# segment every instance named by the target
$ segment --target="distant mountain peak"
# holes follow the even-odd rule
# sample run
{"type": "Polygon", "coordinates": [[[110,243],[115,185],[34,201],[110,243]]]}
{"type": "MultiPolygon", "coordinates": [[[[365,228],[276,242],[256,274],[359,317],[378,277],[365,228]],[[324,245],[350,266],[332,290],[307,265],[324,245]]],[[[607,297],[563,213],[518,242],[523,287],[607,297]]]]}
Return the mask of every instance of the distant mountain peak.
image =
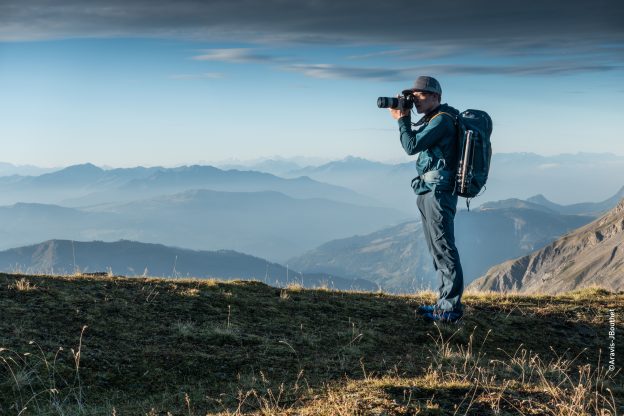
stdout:
{"type": "Polygon", "coordinates": [[[542,196],[543,200],[523,200],[516,198],[511,198],[503,200],[486,202],[480,205],[476,210],[482,211],[496,209],[529,209],[541,211],[556,212],[547,206],[553,204],[551,203],[542,196]]]}
{"type": "Polygon", "coordinates": [[[57,171],[46,174],[39,176],[43,180],[55,178],[65,178],[63,179],[72,178],[89,177],[98,176],[102,174],[104,170],[91,163],[85,163],[83,164],[72,165],[57,171]]]}
{"type": "Polygon", "coordinates": [[[367,159],[363,158],[357,156],[349,155],[339,161],[350,162],[371,162],[367,159]]]}
{"type": "Polygon", "coordinates": [[[362,165],[383,165],[384,163],[376,161],[371,160],[356,156],[350,155],[336,162],[341,163],[346,163],[362,165]]]}
{"type": "Polygon", "coordinates": [[[570,205],[560,205],[549,200],[542,194],[535,195],[527,199],[526,201],[531,203],[541,205],[559,212],[563,214],[581,214],[597,216],[611,209],[613,209],[624,196],[624,187],[621,187],[618,192],[604,201],[596,202],[590,202],[578,203],[570,205]]]}
{"type": "Polygon", "coordinates": [[[165,171],[169,170],[173,172],[187,172],[210,171],[222,171],[222,169],[209,165],[200,165],[197,164],[193,165],[185,165],[170,169],[163,169],[163,171],[165,171]]]}
{"type": "Polygon", "coordinates": [[[311,172],[330,172],[355,170],[378,169],[386,166],[383,162],[378,162],[355,156],[350,155],[339,160],[329,162],[323,165],[315,167],[308,167],[294,172],[304,173],[311,172]]]}
{"type": "Polygon", "coordinates": [[[527,201],[532,202],[546,202],[550,203],[553,202],[549,200],[542,194],[537,194],[537,195],[527,198],[527,201]]]}
{"type": "Polygon", "coordinates": [[[66,171],[65,172],[73,171],[71,172],[84,171],[88,171],[99,172],[104,170],[91,163],[85,163],[83,164],[78,164],[69,166],[65,168],[58,172],[66,171]]]}

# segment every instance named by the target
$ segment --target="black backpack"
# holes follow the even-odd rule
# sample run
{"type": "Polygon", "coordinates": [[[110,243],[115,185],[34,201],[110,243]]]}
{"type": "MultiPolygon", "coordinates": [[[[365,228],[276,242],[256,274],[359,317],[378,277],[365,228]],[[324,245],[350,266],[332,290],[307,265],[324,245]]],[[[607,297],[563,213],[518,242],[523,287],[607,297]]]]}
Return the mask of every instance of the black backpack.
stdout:
{"type": "Polygon", "coordinates": [[[458,159],[455,182],[454,194],[467,198],[466,202],[468,210],[471,199],[477,196],[485,187],[488,177],[492,152],[490,137],[492,132],[492,120],[486,112],[479,110],[469,109],[456,116],[446,113],[438,113],[448,115],[454,119],[458,130],[459,149],[461,153],[458,159]]]}

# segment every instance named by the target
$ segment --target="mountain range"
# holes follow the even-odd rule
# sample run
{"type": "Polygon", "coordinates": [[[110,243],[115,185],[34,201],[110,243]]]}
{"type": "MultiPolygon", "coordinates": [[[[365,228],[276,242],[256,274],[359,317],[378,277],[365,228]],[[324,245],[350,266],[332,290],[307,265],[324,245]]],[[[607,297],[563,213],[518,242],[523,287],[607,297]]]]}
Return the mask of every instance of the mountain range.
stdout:
{"type": "Polygon", "coordinates": [[[514,198],[498,201],[493,201],[487,202],[479,206],[480,210],[508,208],[521,208],[538,210],[546,212],[557,213],[567,215],[581,215],[598,217],[618,204],[618,203],[624,196],[624,186],[616,194],[600,202],[586,202],[567,205],[557,204],[549,200],[543,195],[539,194],[531,197],[525,200],[514,198]]]}
{"type": "MultiPolygon", "coordinates": [[[[103,169],[90,164],[77,165],[38,176],[0,176],[0,204],[23,202],[49,203],[75,207],[103,203],[128,201],[193,189],[205,189],[241,192],[271,190],[281,192],[296,198],[321,197],[349,203],[389,207],[408,212],[414,207],[414,196],[409,185],[416,172],[413,162],[390,164],[350,156],[319,165],[300,167],[305,158],[275,158],[251,163],[222,165],[236,170],[197,165],[172,168],[156,167],[147,168],[103,169]]],[[[515,198],[527,200],[532,195],[541,194],[560,205],[570,205],[582,201],[603,200],[621,187],[619,179],[624,168],[624,157],[606,153],[584,153],[543,156],[531,153],[493,153],[489,180],[484,193],[472,202],[473,208],[486,202],[515,198]]]]}
{"type": "Polygon", "coordinates": [[[534,203],[548,208],[560,213],[565,214],[600,215],[614,207],[624,196],[624,187],[622,187],[615,195],[600,202],[595,203],[593,202],[578,203],[569,205],[563,205],[554,203],[548,200],[547,198],[540,194],[527,199],[528,202],[534,203]]]}
{"type": "Polygon", "coordinates": [[[364,196],[344,187],[322,183],[307,177],[283,178],[263,172],[231,170],[223,170],[210,166],[184,166],[176,168],[144,167],[104,169],[88,163],[68,167],[58,171],[37,176],[12,176],[0,177],[0,203],[5,205],[20,202],[30,202],[56,204],[73,207],[90,206],[105,203],[133,201],[161,195],[182,192],[193,189],[208,189],[218,191],[246,192],[277,191],[295,198],[322,198],[362,205],[378,206],[383,205],[371,197],[364,196]]]}
{"type": "Polygon", "coordinates": [[[590,286],[598,286],[614,291],[624,290],[624,198],[617,206],[596,220],[562,237],[542,248],[525,256],[504,263],[491,268],[484,276],[474,281],[468,288],[478,290],[488,290],[504,292],[543,293],[553,294],[590,286]]]}
{"type": "MultiPolygon", "coordinates": [[[[534,202],[512,199],[485,204],[471,211],[459,210],[455,220],[455,236],[462,263],[466,285],[486,273],[489,268],[507,260],[528,254],[547,245],[565,234],[594,220],[596,215],[566,214],[556,211],[552,203],[545,206],[536,202],[546,199],[533,198],[534,202]]],[[[349,277],[358,276],[377,283],[385,290],[396,292],[410,291],[437,286],[437,280],[423,236],[420,221],[411,221],[366,235],[330,241],[308,252],[289,260],[288,263],[299,270],[332,273],[349,277]]],[[[595,204],[577,204],[590,214],[609,205],[603,202],[595,204]]],[[[562,211],[572,211],[571,207],[559,206],[562,211]]]]}
{"type": "MultiPolygon", "coordinates": [[[[260,161],[268,168],[278,163],[282,170],[295,166],[284,178],[264,172],[219,169],[212,166],[184,166],[176,168],[148,167],[105,169],[89,164],[77,165],[37,176],[0,176],[0,200],[12,205],[0,206],[0,250],[51,239],[94,240],[134,240],[207,250],[229,249],[259,256],[276,262],[301,261],[302,254],[335,239],[347,239],[367,247],[371,234],[418,218],[415,197],[408,184],[414,173],[413,163],[387,164],[348,156],[342,160],[304,168],[290,160],[260,161]]],[[[463,247],[467,280],[480,276],[496,263],[527,254],[547,244],[572,229],[584,224],[612,207],[624,193],[621,182],[615,186],[624,158],[608,154],[559,155],[546,157],[526,154],[494,154],[489,189],[470,206],[479,208],[468,213],[459,205],[457,220],[458,245],[463,247]],[[595,198],[596,203],[579,203],[579,199],[612,187],[620,191],[609,198],[595,198]],[[577,198],[572,205],[547,199],[567,188],[566,195],[577,198]],[[542,193],[525,199],[517,197],[529,188],[542,193]],[[489,199],[499,193],[513,196],[494,201],[489,199]],[[592,180],[593,187],[582,181],[592,180]]],[[[362,272],[392,287],[402,287],[405,279],[410,280],[408,286],[434,284],[430,263],[405,268],[395,254],[381,252],[382,258],[370,257],[353,262],[353,267],[338,274],[356,277],[362,272]],[[376,260],[384,264],[356,267],[376,260]],[[409,277],[391,277],[407,271],[409,277]]],[[[340,267],[341,253],[326,253],[316,260],[305,261],[301,268],[340,267]]],[[[422,257],[423,248],[419,241],[413,243],[411,256],[422,257]]],[[[399,241],[406,234],[397,229],[397,235],[382,237],[399,241]]],[[[404,226],[414,230],[418,223],[404,226]]]]}
{"type": "Polygon", "coordinates": [[[177,278],[184,277],[217,278],[221,280],[244,279],[255,279],[274,286],[285,286],[294,283],[307,287],[325,286],[337,289],[376,291],[377,285],[362,279],[347,279],[326,274],[303,274],[263,259],[229,250],[207,251],[198,251],[172,247],[156,244],[148,244],[131,241],[103,242],[99,241],[87,242],[64,240],[51,240],[38,244],[0,251],[0,270],[7,272],[58,274],[92,273],[119,274],[130,276],[156,276],[177,278]]]}
{"type": "MultiPolygon", "coordinates": [[[[265,265],[265,275],[275,268],[275,284],[285,284],[284,270],[303,270],[307,284],[317,285],[331,275],[335,286],[344,288],[361,279],[357,287],[366,290],[382,289],[391,292],[407,292],[435,288],[437,284],[430,257],[423,240],[420,221],[410,221],[365,235],[333,240],[287,262],[288,268],[231,250],[205,251],[183,250],[160,245],[122,241],[117,243],[56,241],[0,252],[0,265],[5,271],[25,270],[29,272],[70,272],[74,270],[108,270],[131,275],[147,273],[168,276],[206,276],[258,278],[258,261],[265,265]],[[241,274],[241,266],[256,258],[252,274],[241,274]],[[223,253],[236,253],[228,257],[223,253]]],[[[598,284],[617,290],[624,275],[621,241],[624,224],[624,199],[615,209],[596,221],[590,216],[560,214],[547,207],[521,200],[506,200],[470,211],[460,211],[456,218],[456,237],[467,284],[490,268],[486,275],[469,287],[482,290],[519,291],[560,291],[598,284]],[[551,243],[568,232],[563,243],[551,243]],[[517,259],[489,268],[509,258],[517,259]],[[540,287],[539,282],[546,283],[549,287],[540,287]]],[[[6,237],[29,226],[35,232],[52,223],[56,227],[52,234],[89,232],[98,235],[103,231],[93,227],[97,222],[112,236],[117,232],[145,237],[143,229],[155,229],[151,221],[161,224],[164,230],[174,228],[191,243],[196,235],[204,236],[200,246],[213,237],[218,248],[228,236],[228,229],[216,234],[216,223],[197,225],[191,220],[208,206],[212,217],[219,210],[235,217],[245,212],[234,212],[244,206],[250,193],[223,193],[203,190],[182,193],[170,198],[157,198],[146,201],[81,210],[38,204],[17,204],[12,207],[0,207],[0,218],[10,218],[0,236],[6,237]],[[183,224],[180,219],[189,219],[189,224],[183,224]],[[204,235],[202,229],[213,231],[204,235]]],[[[261,192],[269,208],[277,200],[282,206],[289,197],[261,192]]],[[[151,236],[156,240],[166,238],[166,232],[151,236]]]]}

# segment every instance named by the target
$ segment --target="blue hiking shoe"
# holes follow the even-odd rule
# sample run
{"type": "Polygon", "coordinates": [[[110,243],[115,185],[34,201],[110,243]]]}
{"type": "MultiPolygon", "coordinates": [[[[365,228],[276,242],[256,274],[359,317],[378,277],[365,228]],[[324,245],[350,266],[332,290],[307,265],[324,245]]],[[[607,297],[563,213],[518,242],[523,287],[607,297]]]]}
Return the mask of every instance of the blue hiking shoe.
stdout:
{"type": "Polygon", "coordinates": [[[422,315],[428,313],[433,313],[436,311],[437,307],[437,305],[420,305],[417,309],[417,313],[422,315]]]}
{"type": "Polygon", "coordinates": [[[423,316],[424,320],[431,322],[435,322],[452,323],[456,322],[463,317],[463,313],[455,311],[439,311],[439,310],[432,313],[424,313],[423,316]]]}

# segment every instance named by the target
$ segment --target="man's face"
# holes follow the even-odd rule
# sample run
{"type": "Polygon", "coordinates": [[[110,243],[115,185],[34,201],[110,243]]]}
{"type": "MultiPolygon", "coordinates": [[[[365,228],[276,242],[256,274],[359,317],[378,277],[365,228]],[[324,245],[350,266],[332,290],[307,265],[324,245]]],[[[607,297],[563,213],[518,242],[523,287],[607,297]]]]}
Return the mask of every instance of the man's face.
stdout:
{"type": "Polygon", "coordinates": [[[436,108],[439,104],[439,100],[436,94],[426,92],[414,91],[412,94],[414,98],[415,105],[417,113],[424,114],[428,113],[436,108]]]}

